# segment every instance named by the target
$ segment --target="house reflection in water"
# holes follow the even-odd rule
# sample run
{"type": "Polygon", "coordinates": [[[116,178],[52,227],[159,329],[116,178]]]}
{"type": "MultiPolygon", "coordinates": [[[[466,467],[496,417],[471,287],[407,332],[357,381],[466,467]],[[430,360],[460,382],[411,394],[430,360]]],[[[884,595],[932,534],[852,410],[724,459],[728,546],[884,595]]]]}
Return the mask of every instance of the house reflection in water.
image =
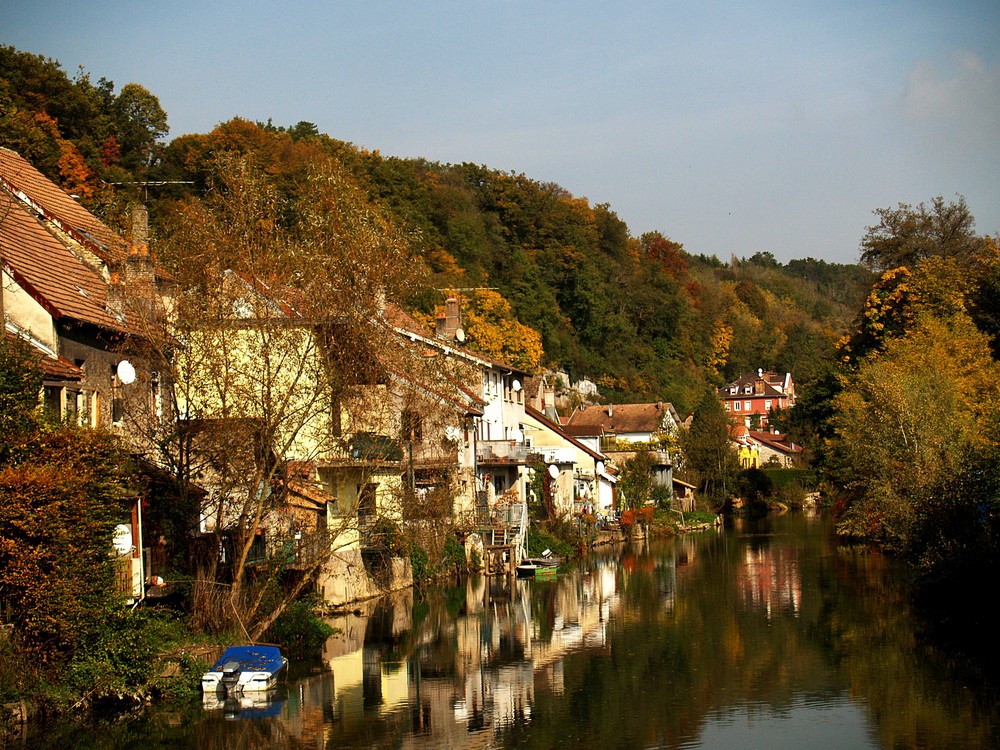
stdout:
{"type": "Polygon", "coordinates": [[[367,604],[363,610],[328,620],[339,631],[327,641],[322,659],[330,670],[301,680],[290,688],[286,720],[289,733],[302,739],[342,742],[364,739],[373,746],[389,740],[396,747],[485,747],[501,729],[531,721],[536,685],[557,694],[563,691],[563,658],[583,649],[606,649],[606,625],[618,605],[616,562],[592,559],[585,571],[575,571],[548,582],[471,576],[461,588],[415,604],[410,591],[367,604]]]}

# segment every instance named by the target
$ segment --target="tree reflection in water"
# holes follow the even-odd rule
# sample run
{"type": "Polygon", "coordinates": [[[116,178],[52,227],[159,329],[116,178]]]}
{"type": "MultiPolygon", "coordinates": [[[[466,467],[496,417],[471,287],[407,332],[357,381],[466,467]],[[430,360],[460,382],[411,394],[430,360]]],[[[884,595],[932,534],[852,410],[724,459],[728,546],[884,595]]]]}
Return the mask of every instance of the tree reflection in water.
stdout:
{"type": "MultiPolygon", "coordinates": [[[[453,748],[499,746],[534,748],[730,748],[736,746],[890,748],[927,747],[1000,747],[997,679],[960,654],[917,636],[926,630],[909,603],[909,593],[892,562],[874,553],[838,547],[824,519],[787,516],[669,541],[597,553],[551,582],[472,578],[418,597],[409,592],[364,605],[361,612],[330,620],[339,631],[326,645],[321,664],[296,667],[277,718],[231,718],[195,705],[185,712],[163,709],[76,742],[77,746],[128,747],[133,743],[199,747],[453,748]]],[[[78,729],[54,735],[65,748],[83,736],[78,729]]]]}

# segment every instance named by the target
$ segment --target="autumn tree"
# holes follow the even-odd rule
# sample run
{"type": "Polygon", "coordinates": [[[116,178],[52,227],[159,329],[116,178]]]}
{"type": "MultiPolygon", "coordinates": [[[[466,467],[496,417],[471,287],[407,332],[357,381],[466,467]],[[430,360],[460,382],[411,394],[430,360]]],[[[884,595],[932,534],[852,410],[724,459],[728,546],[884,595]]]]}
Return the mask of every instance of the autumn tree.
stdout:
{"type": "Polygon", "coordinates": [[[529,372],[534,372],[539,367],[543,354],[540,334],[530,327],[521,323],[515,318],[509,302],[496,291],[484,289],[472,292],[463,311],[464,330],[470,347],[489,357],[502,361],[529,372]]]}
{"type": "Polygon", "coordinates": [[[153,658],[142,622],[126,609],[116,586],[111,552],[113,527],[129,518],[127,498],[133,493],[128,461],[113,435],[102,431],[49,423],[39,416],[38,394],[43,380],[38,358],[27,343],[7,337],[0,339],[0,500],[0,612],[11,630],[5,638],[3,658],[7,661],[0,677],[15,682],[0,684],[0,691],[23,695],[36,691],[40,681],[71,687],[87,695],[107,694],[141,683],[147,676],[153,658]]]}
{"type": "Polygon", "coordinates": [[[961,311],[948,315],[921,314],[908,331],[887,341],[882,351],[863,360],[834,401],[836,409],[836,442],[843,485],[851,504],[839,527],[840,531],[876,541],[914,558],[930,573],[969,567],[979,553],[996,562],[1000,527],[1000,500],[991,471],[982,469],[998,456],[1000,365],[991,358],[986,336],[978,331],[966,313],[961,311]]]}
{"type": "MultiPolygon", "coordinates": [[[[215,521],[219,541],[230,540],[227,614],[237,613],[252,639],[259,636],[327,559],[318,553],[291,589],[272,599],[276,569],[258,566],[252,576],[251,563],[257,532],[280,513],[284,480],[295,467],[342,448],[338,428],[350,403],[368,411],[387,406],[378,399],[354,399],[358,385],[377,385],[385,364],[379,357],[388,350],[389,328],[377,324],[385,300],[403,294],[412,279],[407,242],[331,158],[305,165],[295,178],[295,192],[281,192],[251,158],[224,154],[217,158],[210,186],[204,197],[182,201],[162,228],[161,255],[172,271],[176,289],[162,318],[166,329],[149,339],[160,343],[176,421],[138,413],[133,418],[152,427],[163,465],[173,467],[181,484],[201,484],[211,491],[207,511],[215,521]]],[[[216,556],[203,573],[208,585],[217,581],[216,556]]]]}

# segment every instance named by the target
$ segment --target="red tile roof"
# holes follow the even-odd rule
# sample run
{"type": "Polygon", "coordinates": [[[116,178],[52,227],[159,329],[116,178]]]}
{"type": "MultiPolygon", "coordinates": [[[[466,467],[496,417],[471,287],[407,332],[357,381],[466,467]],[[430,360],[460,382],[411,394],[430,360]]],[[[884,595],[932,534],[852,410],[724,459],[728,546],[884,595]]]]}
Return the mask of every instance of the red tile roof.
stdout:
{"type": "Polygon", "coordinates": [[[86,246],[106,264],[116,264],[122,262],[128,254],[128,247],[124,240],[70,196],[38,171],[26,160],[14,151],[0,147],[0,182],[20,197],[27,200],[48,219],[52,221],[76,240],[86,246]]]}
{"type": "MultiPolygon", "coordinates": [[[[30,342],[32,354],[46,378],[52,380],[72,380],[79,381],[83,376],[83,370],[61,357],[54,356],[47,352],[41,350],[30,342]]],[[[16,341],[19,337],[14,335],[9,330],[4,333],[9,341],[16,341]]]]}
{"type": "Polygon", "coordinates": [[[108,285],[98,274],[75,255],[20,205],[14,203],[0,213],[0,254],[18,284],[36,299],[55,319],[68,318],[97,325],[114,330],[125,330],[125,324],[107,310],[108,285]]]}
{"type": "Polygon", "coordinates": [[[801,452],[802,448],[788,439],[787,435],[782,434],[757,431],[750,431],[749,436],[754,440],[779,451],[792,454],[796,454],[801,452]]]}

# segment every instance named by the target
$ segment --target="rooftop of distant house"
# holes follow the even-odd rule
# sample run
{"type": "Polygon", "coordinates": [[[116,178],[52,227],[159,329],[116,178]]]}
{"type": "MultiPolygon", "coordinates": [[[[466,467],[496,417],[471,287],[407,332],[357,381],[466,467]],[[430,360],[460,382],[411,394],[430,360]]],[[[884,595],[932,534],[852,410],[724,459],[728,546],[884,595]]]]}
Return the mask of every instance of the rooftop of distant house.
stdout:
{"type": "Polygon", "coordinates": [[[680,420],[674,407],[668,401],[655,403],[589,405],[580,407],[571,414],[568,422],[564,427],[567,433],[576,436],[637,433],[655,433],[661,431],[672,421],[678,424],[680,420]]]}

